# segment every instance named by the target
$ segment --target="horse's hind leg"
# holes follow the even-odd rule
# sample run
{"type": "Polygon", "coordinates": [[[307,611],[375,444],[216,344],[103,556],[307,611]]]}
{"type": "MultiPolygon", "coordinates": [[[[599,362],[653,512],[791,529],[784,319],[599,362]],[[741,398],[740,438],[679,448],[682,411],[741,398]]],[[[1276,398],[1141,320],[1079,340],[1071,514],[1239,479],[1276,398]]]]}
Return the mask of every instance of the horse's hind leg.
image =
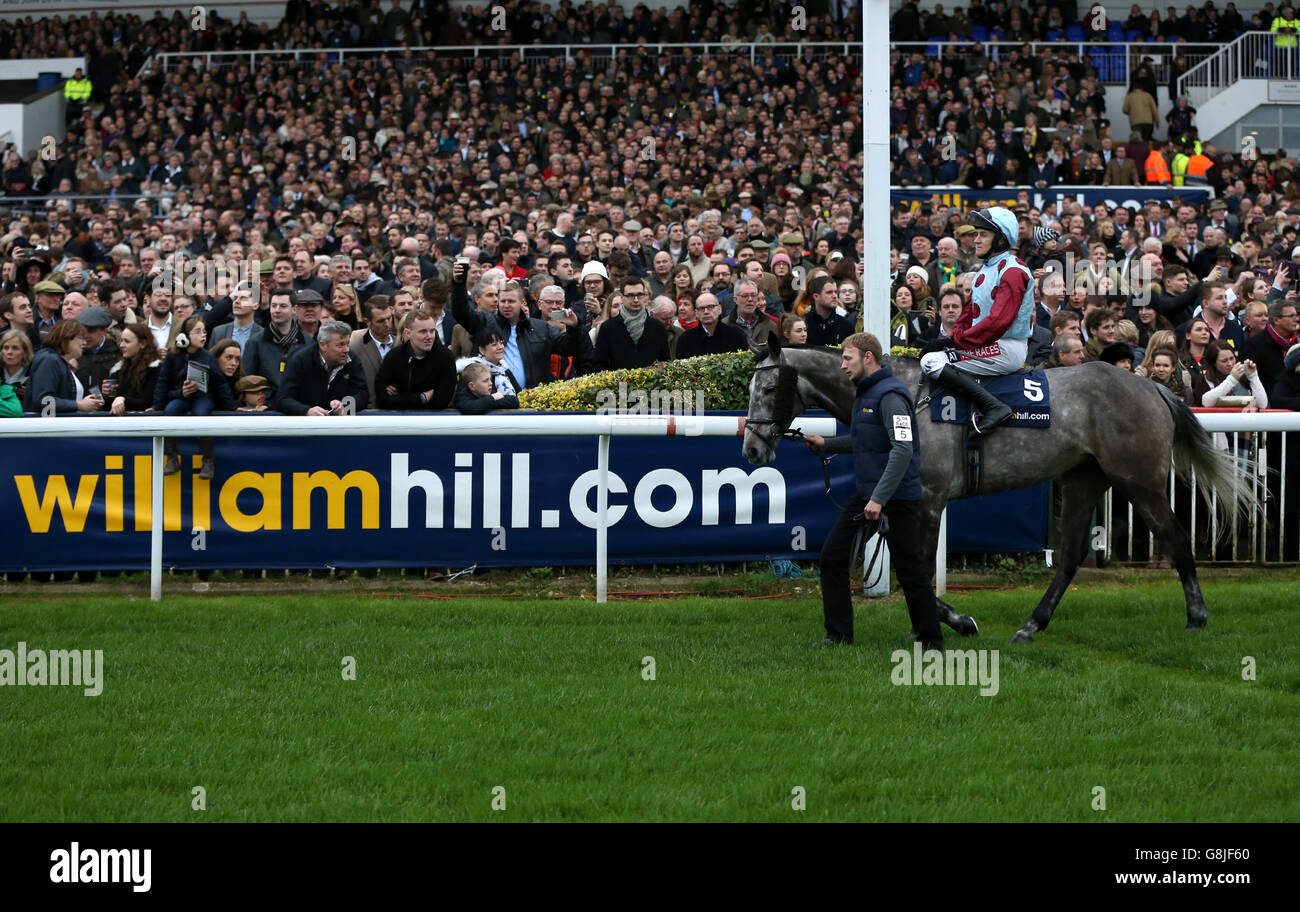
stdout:
{"type": "Polygon", "coordinates": [[[1087,552],[1090,535],[1090,519],[1097,500],[1110,483],[1094,461],[1069,471],[1061,478],[1062,510],[1058,533],[1058,571],[1028,621],[1012,638],[1012,643],[1031,642],[1034,634],[1046,629],[1062,596],[1068,587],[1087,552]]]}
{"type": "Polygon", "coordinates": [[[1187,615],[1186,630],[1195,631],[1204,628],[1208,619],[1208,612],[1198,581],[1190,537],[1174,514],[1164,493],[1167,489],[1167,484],[1140,488],[1136,485],[1127,491],[1130,499],[1170,557],[1179,575],[1185,596],[1187,615]]]}

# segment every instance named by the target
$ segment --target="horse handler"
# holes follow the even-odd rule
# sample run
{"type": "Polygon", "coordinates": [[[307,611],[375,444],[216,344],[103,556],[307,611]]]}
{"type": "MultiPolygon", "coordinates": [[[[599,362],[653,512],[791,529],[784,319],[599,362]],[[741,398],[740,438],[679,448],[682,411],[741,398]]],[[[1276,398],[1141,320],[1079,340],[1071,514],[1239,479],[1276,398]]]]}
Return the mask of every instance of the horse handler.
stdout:
{"type": "Polygon", "coordinates": [[[843,342],[841,368],[857,386],[849,434],[828,440],[810,433],[803,439],[810,450],[853,454],[856,483],[855,491],[829,534],[821,552],[822,598],[827,635],[820,645],[853,644],[853,614],[849,576],[854,538],[865,523],[881,521],[881,533],[889,545],[892,561],[905,596],[913,630],[925,650],[943,648],[937,601],[930,584],[931,569],[921,563],[920,508],[921,504],[920,451],[914,428],[913,403],[907,389],[881,361],[882,351],[879,340],[872,334],[856,333],[843,342]]]}
{"type": "Polygon", "coordinates": [[[964,306],[951,335],[938,338],[924,347],[920,363],[924,375],[966,397],[972,403],[972,436],[981,436],[1009,418],[1014,412],[971,377],[1013,374],[1023,367],[1027,354],[1034,303],[1034,280],[1027,266],[1014,255],[1019,235],[1019,225],[1015,215],[1001,206],[971,212],[967,222],[976,229],[975,253],[986,260],[973,283],[971,300],[964,306]]]}

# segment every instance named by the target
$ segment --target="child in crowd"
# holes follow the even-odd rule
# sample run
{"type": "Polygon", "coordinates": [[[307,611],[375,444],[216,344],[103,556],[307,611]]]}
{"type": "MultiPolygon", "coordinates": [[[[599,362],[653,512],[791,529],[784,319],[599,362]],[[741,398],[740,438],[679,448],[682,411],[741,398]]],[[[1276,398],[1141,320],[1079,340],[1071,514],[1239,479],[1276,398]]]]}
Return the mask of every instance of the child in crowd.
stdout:
{"type": "Polygon", "coordinates": [[[241,378],[236,385],[236,393],[238,401],[237,410],[242,411],[267,411],[266,397],[271,388],[268,381],[263,377],[256,375],[248,375],[241,378]]]}
{"type": "Polygon", "coordinates": [[[455,397],[455,406],[464,414],[482,414],[499,409],[519,409],[519,402],[517,396],[498,391],[494,391],[492,373],[488,365],[478,361],[473,361],[465,366],[461,373],[461,382],[455,397]]]}

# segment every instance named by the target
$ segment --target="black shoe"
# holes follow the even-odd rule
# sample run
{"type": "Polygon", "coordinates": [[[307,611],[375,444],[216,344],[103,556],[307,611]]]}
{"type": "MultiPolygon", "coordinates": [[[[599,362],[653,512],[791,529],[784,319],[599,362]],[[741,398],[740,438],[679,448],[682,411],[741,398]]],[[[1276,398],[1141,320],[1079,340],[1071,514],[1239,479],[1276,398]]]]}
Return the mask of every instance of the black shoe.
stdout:
{"type": "Polygon", "coordinates": [[[816,646],[820,647],[829,647],[841,645],[845,645],[849,646],[853,645],[853,641],[852,637],[837,637],[827,636],[816,646]]]}
{"type": "Polygon", "coordinates": [[[181,466],[178,454],[174,453],[169,453],[166,457],[165,465],[163,471],[163,475],[172,475],[181,472],[181,466]]]}
{"type": "Polygon", "coordinates": [[[951,365],[946,365],[936,377],[938,382],[961,394],[970,402],[972,409],[971,423],[973,436],[982,436],[1013,415],[1013,410],[999,400],[973,378],[951,365]]]}
{"type": "Polygon", "coordinates": [[[213,478],[214,470],[213,458],[209,456],[203,456],[201,466],[198,476],[199,479],[210,480],[213,478]]]}

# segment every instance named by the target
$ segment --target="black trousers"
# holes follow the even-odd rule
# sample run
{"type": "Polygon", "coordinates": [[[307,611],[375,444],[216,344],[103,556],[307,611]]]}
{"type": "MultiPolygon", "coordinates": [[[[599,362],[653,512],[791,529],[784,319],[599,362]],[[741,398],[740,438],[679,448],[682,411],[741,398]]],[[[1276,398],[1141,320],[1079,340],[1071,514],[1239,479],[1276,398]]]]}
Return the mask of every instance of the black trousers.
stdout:
{"type": "MultiPolygon", "coordinates": [[[[920,529],[920,501],[892,501],[882,508],[889,526],[885,536],[890,552],[890,560],[904,594],[912,626],[924,648],[942,648],[942,633],[939,622],[938,605],[931,584],[932,568],[923,565],[920,529]]],[[[821,554],[821,576],[825,628],[830,638],[849,642],[853,640],[853,612],[849,574],[853,557],[852,546],[857,533],[865,524],[860,500],[852,500],[840,515],[825,541],[821,554]]]]}

